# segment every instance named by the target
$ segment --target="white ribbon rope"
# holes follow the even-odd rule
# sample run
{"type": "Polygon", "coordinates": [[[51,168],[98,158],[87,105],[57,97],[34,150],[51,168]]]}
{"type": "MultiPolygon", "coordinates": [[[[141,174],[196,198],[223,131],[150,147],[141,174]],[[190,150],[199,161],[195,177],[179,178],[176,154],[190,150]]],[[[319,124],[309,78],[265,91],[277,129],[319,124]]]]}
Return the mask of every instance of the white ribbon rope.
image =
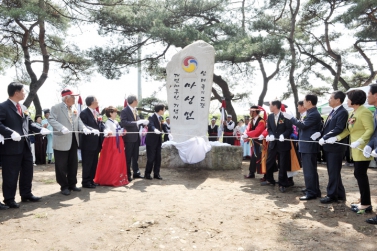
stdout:
{"type": "MultiPolygon", "coordinates": [[[[311,143],[318,143],[318,141],[312,141],[300,140],[288,139],[284,139],[284,141],[300,142],[311,143]]],[[[175,134],[169,133],[172,134],[174,138],[174,135],[186,136],[195,137],[199,137],[208,138],[208,136],[207,135],[203,136],[194,135],[184,134],[175,134]]],[[[43,133],[32,133],[34,134],[22,135],[21,136],[21,137],[25,137],[37,135],[43,133]]],[[[345,146],[349,146],[350,148],[350,144],[341,143],[339,142],[335,142],[334,144],[344,145],[345,146]]],[[[140,132],[125,132],[125,134],[140,134],[140,132]]],[[[85,133],[82,131],[69,131],[69,133],[85,133]]],[[[237,136],[221,136],[224,138],[234,138],[237,136]]],[[[260,137],[257,137],[253,138],[247,138],[246,140],[252,140],[250,139],[258,140],[259,138],[260,137]]],[[[52,131],[52,133],[57,133],[57,132],[61,133],[61,131],[52,131]]],[[[98,132],[101,134],[106,134],[109,132],[98,132]]],[[[4,140],[12,140],[12,138],[4,138],[4,140]]],[[[145,133],[151,133],[155,134],[155,132],[142,132],[145,133]]],[[[363,152],[363,149],[357,148],[355,149],[357,149],[363,152]]],[[[274,141],[279,141],[279,139],[275,139],[274,141]]],[[[241,138],[240,140],[245,140],[243,139],[241,138]]],[[[161,134],[163,133],[162,131],[161,134]]],[[[88,133],[91,134],[93,133],[88,133]]]]}

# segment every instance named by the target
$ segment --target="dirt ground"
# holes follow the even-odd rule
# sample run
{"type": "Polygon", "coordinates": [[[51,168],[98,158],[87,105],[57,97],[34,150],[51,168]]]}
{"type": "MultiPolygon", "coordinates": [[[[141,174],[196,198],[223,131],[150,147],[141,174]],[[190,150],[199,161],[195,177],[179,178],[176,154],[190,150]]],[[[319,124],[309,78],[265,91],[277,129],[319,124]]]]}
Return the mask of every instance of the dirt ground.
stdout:
{"type": "MultiPolygon", "coordinates": [[[[260,174],[254,180],[244,180],[242,175],[247,173],[248,162],[244,160],[242,169],[229,171],[214,171],[190,169],[161,169],[161,175],[165,180],[137,180],[124,187],[98,187],[94,189],[84,189],[80,192],[74,192],[69,196],[61,195],[55,180],[54,165],[36,166],[34,174],[33,193],[44,198],[38,203],[21,203],[20,209],[10,209],[0,212],[0,250],[239,250],[377,250],[377,226],[364,223],[365,219],[376,214],[357,215],[350,210],[350,203],[358,199],[358,190],[352,167],[344,167],[342,173],[347,195],[347,202],[323,205],[317,200],[302,202],[298,201],[304,184],[302,173],[295,177],[295,187],[289,188],[286,193],[280,193],[277,187],[260,187],[259,182],[260,174]]],[[[368,169],[373,203],[377,208],[377,169],[368,169]]],[[[319,166],[319,171],[322,195],[326,195],[327,173],[325,166],[319,166]]],[[[81,166],[78,176],[81,180],[81,166]]],[[[20,201],[18,194],[15,201],[20,201]]]]}

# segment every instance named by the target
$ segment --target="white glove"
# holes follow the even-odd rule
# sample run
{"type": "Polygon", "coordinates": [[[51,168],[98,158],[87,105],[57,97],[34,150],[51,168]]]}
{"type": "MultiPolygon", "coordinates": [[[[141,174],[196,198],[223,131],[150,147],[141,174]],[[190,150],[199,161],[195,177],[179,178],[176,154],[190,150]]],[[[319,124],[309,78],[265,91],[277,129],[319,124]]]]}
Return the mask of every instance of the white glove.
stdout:
{"type": "Polygon", "coordinates": [[[317,139],[321,136],[321,133],[319,132],[315,132],[317,133],[312,134],[310,138],[315,141],[317,139]]]}
{"type": "Polygon", "coordinates": [[[326,143],[330,144],[334,144],[337,140],[337,138],[336,137],[332,137],[328,139],[327,138],[326,143]]]}
{"type": "Polygon", "coordinates": [[[264,138],[263,134],[259,136],[258,139],[259,140],[263,140],[264,138]]]}
{"type": "Polygon", "coordinates": [[[42,128],[40,132],[42,135],[47,135],[51,133],[51,131],[45,128],[42,128]]]}
{"type": "Polygon", "coordinates": [[[100,136],[100,133],[98,129],[94,129],[90,132],[93,133],[95,135],[100,136]]]}
{"type": "Polygon", "coordinates": [[[265,138],[268,143],[270,140],[270,136],[268,135],[267,134],[266,138],[265,138]]]}
{"type": "Polygon", "coordinates": [[[247,139],[248,137],[248,135],[247,134],[243,134],[242,137],[242,139],[247,139]]]}
{"type": "Polygon", "coordinates": [[[150,120],[146,120],[142,119],[144,120],[138,120],[137,122],[137,126],[142,125],[140,124],[147,125],[148,125],[149,121],[150,120]]]}
{"type": "Polygon", "coordinates": [[[16,141],[20,141],[21,139],[20,133],[19,135],[18,133],[14,131],[11,135],[12,140],[16,141]]]}
{"type": "Polygon", "coordinates": [[[4,136],[0,134],[0,143],[4,144],[4,136]]]}
{"type": "Polygon", "coordinates": [[[372,148],[368,145],[366,145],[363,150],[363,153],[364,157],[369,158],[371,155],[372,148]]]}
{"type": "Polygon", "coordinates": [[[279,141],[282,142],[284,142],[284,136],[282,135],[279,136],[279,141]]]}
{"type": "Polygon", "coordinates": [[[172,134],[169,133],[168,136],[169,140],[172,141],[174,140],[172,139],[174,139],[172,134]]]}
{"type": "Polygon", "coordinates": [[[373,150],[370,155],[374,157],[375,159],[377,156],[377,154],[375,150],[373,150]]]}
{"type": "Polygon", "coordinates": [[[323,145],[325,144],[325,140],[322,138],[321,138],[318,143],[322,146],[323,145]]]}
{"type": "Polygon", "coordinates": [[[148,125],[149,124],[149,120],[144,120],[143,123],[143,125],[148,125]]]}
{"type": "Polygon", "coordinates": [[[360,144],[360,142],[356,141],[354,143],[353,141],[350,145],[350,147],[354,149],[355,148],[357,148],[360,144]]]}
{"type": "Polygon", "coordinates": [[[68,134],[70,131],[65,127],[64,126],[61,130],[62,133],[64,134],[68,134]]]}
{"type": "Polygon", "coordinates": [[[275,141],[275,139],[274,135],[270,135],[269,137],[269,141],[275,141]]]}
{"type": "Polygon", "coordinates": [[[141,125],[143,122],[143,120],[139,120],[136,122],[137,126],[141,125]]]}
{"type": "Polygon", "coordinates": [[[157,134],[162,134],[160,133],[162,132],[157,129],[156,129],[153,131],[157,134]]]}
{"type": "Polygon", "coordinates": [[[83,129],[84,134],[87,135],[91,133],[92,131],[85,127],[83,129]]]}
{"type": "Polygon", "coordinates": [[[293,116],[290,114],[286,112],[282,112],[283,116],[287,119],[290,120],[293,116]]]}

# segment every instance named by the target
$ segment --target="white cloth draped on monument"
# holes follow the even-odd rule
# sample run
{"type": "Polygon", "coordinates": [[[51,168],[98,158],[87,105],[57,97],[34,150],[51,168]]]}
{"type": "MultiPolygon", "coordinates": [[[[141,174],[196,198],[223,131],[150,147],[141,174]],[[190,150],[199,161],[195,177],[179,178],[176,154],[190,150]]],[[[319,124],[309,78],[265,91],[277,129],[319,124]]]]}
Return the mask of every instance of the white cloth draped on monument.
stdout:
{"type": "Polygon", "coordinates": [[[206,153],[210,151],[211,150],[211,146],[208,141],[205,140],[201,137],[195,137],[186,141],[178,143],[173,141],[169,141],[165,142],[162,144],[162,148],[166,147],[168,145],[173,145],[177,148],[180,157],[183,162],[189,164],[194,164],[199,162],[205,159],[206,153]]]}

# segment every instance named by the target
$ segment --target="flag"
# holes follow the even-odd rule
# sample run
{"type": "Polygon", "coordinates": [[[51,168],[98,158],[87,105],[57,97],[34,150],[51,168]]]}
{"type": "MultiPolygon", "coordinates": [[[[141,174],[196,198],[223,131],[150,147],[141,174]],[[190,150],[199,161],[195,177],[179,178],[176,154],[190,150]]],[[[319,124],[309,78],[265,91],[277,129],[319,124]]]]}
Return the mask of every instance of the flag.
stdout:
{"type": "Polygon", "coordinates": [[[82,106],[83,104],[81,96],[79,96],[78,101],[78,113],[80,114],[82,110],[82,106]]]}

